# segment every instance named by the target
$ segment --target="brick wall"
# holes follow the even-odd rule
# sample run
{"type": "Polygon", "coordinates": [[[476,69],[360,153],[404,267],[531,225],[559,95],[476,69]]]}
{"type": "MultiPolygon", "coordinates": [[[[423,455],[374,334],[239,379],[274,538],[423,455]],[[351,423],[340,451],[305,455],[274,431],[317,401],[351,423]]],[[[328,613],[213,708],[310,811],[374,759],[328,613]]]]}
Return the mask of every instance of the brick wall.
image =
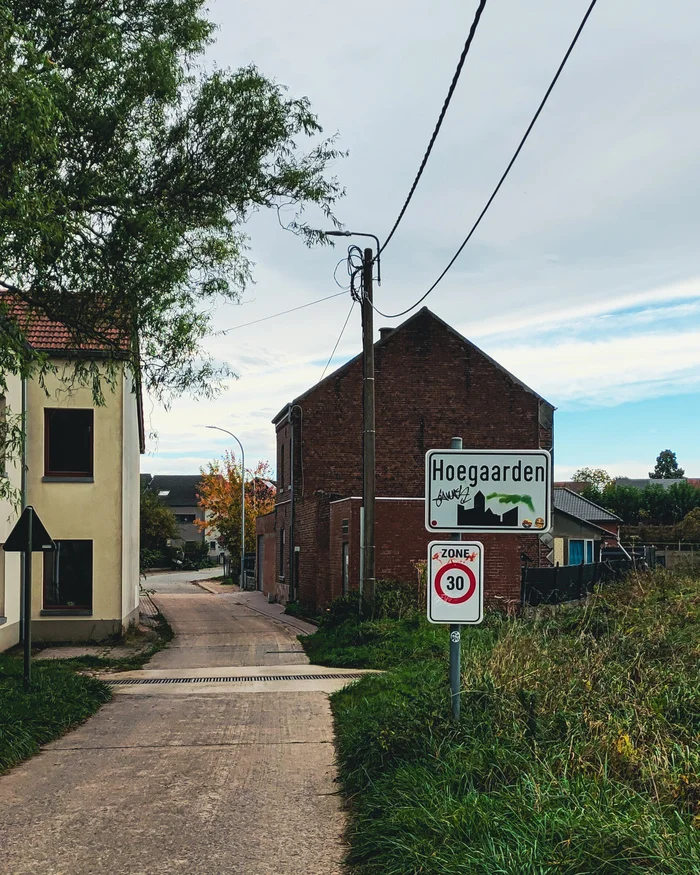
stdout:
{"type": "MultiPolygon", "coordinates": [[[[425,308],[375,345],[377,454],[376,472],[377,496],[394,498],[423,498],[424,488],[424,457],[428,448],[449,447],[452,436],[461,436],[465,447],[503,449],[552,448],[552,407],[425,308]]],[[[339,499],[362,495],[362,363],[360,355],[293,402],[290,424],[286,409],[277,417],[278,461],[283,444],[287,449],[285,472],[289,465],[289,448],[294,428],[295,459],[294,464],[296,520],[294,542],[299,548],[299,596],[303,600],[324,605],[339,592],[342,542],[336,539],[336,525],[346,510],[333,504],[339,499]]],[[[377,576],[403,576],[413,571],[405,558],[406,543],[416,544],[416,554],[422,559],[430,537],[423,527],[423,504],[394,506],[391,514],[377,503],[377,576]]],[[[507,599],[519,597],[521,553],[526,552],[532,564],[544,564],[548,550],[535,535],[483,535],[482,540],[491,557],[492,569],[487,572],[487,597],[507,599]]],[[[359,530],[352,537],[359,543],[359,530]]]]}

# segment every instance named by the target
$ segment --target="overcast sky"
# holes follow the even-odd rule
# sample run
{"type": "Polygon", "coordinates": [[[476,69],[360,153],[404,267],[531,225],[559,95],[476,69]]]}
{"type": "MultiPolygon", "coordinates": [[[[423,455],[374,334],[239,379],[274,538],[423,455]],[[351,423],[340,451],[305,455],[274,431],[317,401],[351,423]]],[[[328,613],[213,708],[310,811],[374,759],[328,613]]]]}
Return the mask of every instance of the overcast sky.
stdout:
{"type": "MultiPolygon", "coordinates": [[[[562,479],[581,465],[603,465],[614,475],[645,476],[661,448],[674,448],[689,475],[700,476],[700,160],[700,66],[697,60],[700,30],[697,0],[600,0],[521,156],[482,225],[450,273],[424,303],[556,406],[556,474],[562,479]]],[[[340,147],[351,153],[332,168],[348,191],[336,214],[348,228],[386,236],[410,186],[434,126],[477,5],[476,0],[330,3],[220,0],[209,8],[220,29],[207,64],[233,68],[253,63],[296,95],[308,96],[327,134],[338,132],[340,147]]],[[[377,305],[388,313],[407,307],[427,289],[459,246],[509,160],[583,16],[590,0],[489,0],[429,166],[399,230],[384,253],[377,305]]],[[[210,423],[232,430],[243,442],[249,459],[275,459],[272,418],[283,405],[319,379],[351,305],[348,297],[339,298],[211,340],[207,348],[241,375],[216,402],[182,398],[167,412],[147,402],[146,418],[159,435],[142,459],[142,470],[154,473],[193,473],[231,445],[225,435],[200,428],[210,423]]],[[[254,216],[248,225],[257,280],[240,305],[223,305],[216,313],[216,328],[230,328],[336,292],[333,270],[345,247],[308,249],[269,213],[254,216]]],[[[361,350],[360,318],[357,306],[330,367],[336,367],[361,350]]]]}

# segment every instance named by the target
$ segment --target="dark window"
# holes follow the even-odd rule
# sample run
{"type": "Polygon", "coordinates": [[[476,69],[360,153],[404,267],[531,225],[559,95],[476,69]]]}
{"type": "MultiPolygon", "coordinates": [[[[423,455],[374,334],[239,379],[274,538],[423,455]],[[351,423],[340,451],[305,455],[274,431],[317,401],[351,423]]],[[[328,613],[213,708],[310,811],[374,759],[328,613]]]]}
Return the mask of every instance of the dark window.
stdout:
{"type": "Polygon", "coordinates": [[[343,542],[342,545],[342,591],[343,595],[347,595],[349,590],[349,546],[347,542],[343,542]]]}
{"type": "Polygon", "coordinates": [[[218,546],[216,541],[210,541],[209,544],[209,550],[212,551],[216,551],[218,546]]]}
{"type": "Polygon", "coordinates": [[[56,540],[57,552],[44,553],[44,609],[92,609],[93,557],[93,542],[89,540],[56,540]]]}
{"type": "Polygon", "coordinates": [[[281,444],[280,449],[280,464],[279,477],[280,491],[284,491],[285,486],[284,483],[284,461],[285,451],[284,444],[281,444]]]}
{"type": "Polygon", "coordinates": [[[279,575],[280,579],[284,579],[285,575],[285,530],[281,528],[280,532],[279,545],[279,575]]]}
{"type": "Polygon", "coordinates": [[[342,534],[348,534],[349,532],[349,519],[343,519],[342,522],[342,534]]]}
{"type": "Polygon", "coordinates": [[[45,476],[56,476],[93,477],[93,409],[45,409],[45,476]]]}
{"type": "Polygon", "coordinates": [[[196,516],[195,514],[175,514],[175,518],[178,524],[193,524],[195,520],[196,516]]]}

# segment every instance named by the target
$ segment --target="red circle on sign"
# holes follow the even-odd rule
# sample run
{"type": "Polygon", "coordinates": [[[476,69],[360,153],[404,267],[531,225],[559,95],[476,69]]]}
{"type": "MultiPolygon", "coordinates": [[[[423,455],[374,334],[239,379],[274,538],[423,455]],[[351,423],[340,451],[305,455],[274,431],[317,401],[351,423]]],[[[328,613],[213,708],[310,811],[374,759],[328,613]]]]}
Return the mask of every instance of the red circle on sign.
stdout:
{"type": "Polygon", "coordinates": [[[477,583],[475,575],[471,568],[458,562],[451,562],[443,566],[436,574],[434,583],[435,589],[439,597],[449,604],[460,604],[466,602],[475,592],[477,583]],[[466,592],[458,597],[454,597],[446,594],[442,587],[442,579],[446,572],[457,569],[465,573],[469,582],[467,588],[466,592]]]}

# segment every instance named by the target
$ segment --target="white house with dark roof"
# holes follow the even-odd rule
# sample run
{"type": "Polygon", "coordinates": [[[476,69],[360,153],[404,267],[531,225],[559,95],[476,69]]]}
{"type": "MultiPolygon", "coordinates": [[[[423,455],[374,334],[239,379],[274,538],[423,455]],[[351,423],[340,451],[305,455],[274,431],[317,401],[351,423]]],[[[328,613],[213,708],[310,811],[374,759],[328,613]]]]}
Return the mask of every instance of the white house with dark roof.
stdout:
{"type": "Polygon", "coordinates": [[[185,542],[193,542],[207,545],[209,558],[219,561],[219,556],[225,552],[218,542],[218,532],[214,529],[203,530],[195,522],[207,519],[205,511],[199,504],[198,490],[203,475],[161,475],[141,474],[141,488],[154,492],[173,512],[180,530],[180,541],[185,542]]]}
{"type": "Polygon", "coordinates": [[[621,518],[568,488],[555,487],[553,491],[553,563],[561,565],[575,565],[599,561],[601,549],[606,543],[618,543],[621,518]]]}

